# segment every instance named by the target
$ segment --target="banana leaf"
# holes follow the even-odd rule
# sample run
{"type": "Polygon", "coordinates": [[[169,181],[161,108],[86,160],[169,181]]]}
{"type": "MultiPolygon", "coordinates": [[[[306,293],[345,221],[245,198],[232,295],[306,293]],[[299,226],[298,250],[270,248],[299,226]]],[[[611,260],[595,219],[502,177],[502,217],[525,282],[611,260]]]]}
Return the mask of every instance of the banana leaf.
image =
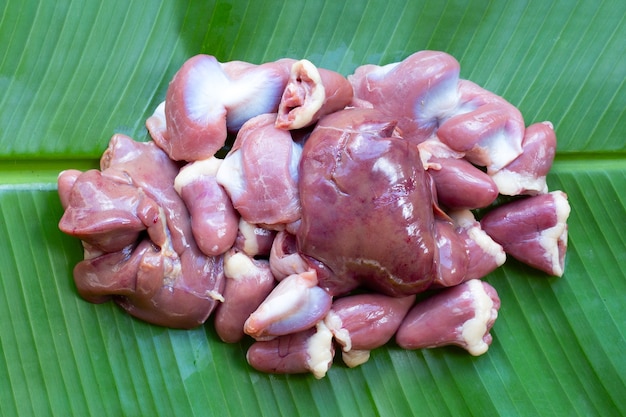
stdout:
{"type": "Polygon", "coordinates": [[[137,0],[131,1],[61,0],[57,1],[3,0],[0,11],[0,414],[8,416],[288,415],[429,416],[625,416],[626,412],[626,4],[623,0],[591,1],[526,0],[522,1],[333,1],[137,0]],[[78,297],[72,278],[72,267],[83,257],[80,243],[57,230],[62,211],[56,191],[56,176],[62,169],[95,167],[112,134],[121,132],[141,141],[149,139],[143,123],[165,96],[169,80],[186,59],[200,52],[215,55],[220,61],[241,60],[259,63],[283,57],[307,58],[319,66],[349,74],[360,64],[394,62],[422,49],[445,50],[461,62],[461,75],[504,97],[520,109],[527,124],[550,119],[558,137],[557,157],[547,182],[551,190],[564,189],[572,207],[565,275],[556,279],[511,260],[486,278],[498,291],[503,305],[492,333],[495,340],[487,353],[475,358],[454,347],[406,352],[392,343],[373,352],[370,361],[352,370],[337,363],[321,381],[309,375],[266,375],[253,370],[245,361],[246,343],[221,343],[210,323],[193,330],[171,330],[136,321],[111,304],[93,305],[78,297]]]}

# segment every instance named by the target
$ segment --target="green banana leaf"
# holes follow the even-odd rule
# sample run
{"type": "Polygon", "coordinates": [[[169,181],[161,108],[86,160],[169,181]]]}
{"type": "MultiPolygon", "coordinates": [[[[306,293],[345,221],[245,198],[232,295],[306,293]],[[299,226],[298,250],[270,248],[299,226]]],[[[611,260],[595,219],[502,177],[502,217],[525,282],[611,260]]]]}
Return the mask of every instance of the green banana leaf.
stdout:
{"type": "Polygon", "coordinates": [[[57,1],[3,0],[0,4],[0,402],[1,416],[205,416],[274,415],[437,416],[618,416],[626,414],[626,7],[624,0],[590,1],[438,1],[328,1],[61,0],[57,1]],[[317,65],[348,74],[363,63],[393,63],[421,49],[443,50],[461,62],[461,75],[504,97],[522,111],[527,124],[550,119],[555,124],[559,150],[547,184],[568,193],[572,211],[569,222],[569,246],[564,277],[552,278],[512,260],[486,278],[498,291],[503,305],[492,333],[494,341],[487,354],[475,358],[454,347],[407,352],[391,344],[373,351],[370,361],[354,370],[337,363],[321,381],[309,375],[267,375],[252,370],[245,361],[246,343],[223,344],[210,324],[190,331],[164,329],[135,320],[111,304],[93,305],[78,297],[72,278],[72,267],[83,257],[80,242],[62,234],[56,227],[62,212],[56,191],[56,174],[66,168],[94,168],[110,137],[117,132],[147,141],[144,122],[165,95],[169,80],[186,59],[201,52],[215,55],[220,61],[241,60],[259,63],[286,56],[309,59],[317,65]]]}

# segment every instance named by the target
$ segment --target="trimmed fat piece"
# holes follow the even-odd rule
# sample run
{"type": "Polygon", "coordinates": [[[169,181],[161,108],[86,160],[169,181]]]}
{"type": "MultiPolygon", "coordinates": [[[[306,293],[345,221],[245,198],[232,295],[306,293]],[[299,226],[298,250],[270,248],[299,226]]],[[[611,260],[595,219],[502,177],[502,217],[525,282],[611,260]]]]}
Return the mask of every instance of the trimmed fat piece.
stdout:
{"type": "Polygon", "coordinates": [[[431,348],[452,345],[460,346],[472,355],[477,356],[486,352],[492,341],[490,331],[497,317],[500,306],[500,300],[494,288],[487,283],[479,280],[469,280],[459,285],[445,289],[438,293],[416,304],[409,312],[400,326],[396,335],[396,341],[400,347],[407,349],[414,349],[431,348]]]}
{"type": "Polygon", "coordinates": [[[561,191],[554,191],[549,193],[525,198],[499,206],[484,216],[481,222],[482,228],[497,242],[502,245],[506,252],[520,261],[551,275],[558,276],[563,275],[568,232],[567,221],[571,210],[566,194],[561,191]]]}

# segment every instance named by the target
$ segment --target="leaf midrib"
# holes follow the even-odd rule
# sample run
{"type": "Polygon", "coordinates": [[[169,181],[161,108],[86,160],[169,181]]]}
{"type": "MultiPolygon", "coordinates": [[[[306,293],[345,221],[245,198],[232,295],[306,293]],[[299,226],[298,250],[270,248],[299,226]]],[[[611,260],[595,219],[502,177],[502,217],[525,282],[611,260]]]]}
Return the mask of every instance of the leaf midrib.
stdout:
{"type": "MultiPolygon", "coordinates": [[[[99,157],[85,157],[81,158],[24,158],[0,159],[0,189],[18,185],[39,184],[56,184],[57,177],[60,172],[67,169],[77,169],[83,171],[90,169],[97,169],[99,165],[99,157]]],[[[552,168],[553,172],[574,171],[617,170],[626,171],[626,151],[605,151],[603,152],[565,152],[557,154],[552,168]]]]}

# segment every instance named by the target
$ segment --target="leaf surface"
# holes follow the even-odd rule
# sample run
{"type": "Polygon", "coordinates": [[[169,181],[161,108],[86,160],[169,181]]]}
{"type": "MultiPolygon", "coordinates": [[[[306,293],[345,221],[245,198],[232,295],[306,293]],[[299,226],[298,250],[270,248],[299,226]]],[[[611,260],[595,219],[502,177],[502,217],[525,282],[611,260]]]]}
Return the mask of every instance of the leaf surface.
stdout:
{"type": "Polygon", "coordinates": [[[616,416],[626,414],[626,306],[626,209],[626,4],[622,1],[377,1],[126,1],[65,0],[50,2],[6,0],[0,7],[0,244],[0,344],[0,415],[199,415],[520,415],[616,416]],[[444,50],[461,62],[461,75],[502,96],[521,109],[527,124],[550,119],[555,124],[559,150],[548,186],[566,191],[572,208],[566,271],[562,278],[551,278],[511,260],[487,278],[503,300],[491,349],[476,359],[455,348],[405,352],[392,344],[373,352],[369,362],[352,370],[337,363],[323,380],[301,375],[265,375],[252,370],[245,362],[246,343],[228,345],[219,341],[210,324],[190,331],[163,329],[134,320],[110,304],[92,305],[77,297],[71,271],[82,255],[81,243],[60,233],[56,224],[63,213],[56,192],[56,174],[66,168],[94,168],[110,137],[117,132],[147,141],[144,121],[164,98],[169,80],[186,59],[201,52],[215,55],[220,61],[243,60],[258,63],[286,56],[311,59],[317,65],[348,74],[364,63],[387,64],[422,49],[444,50]]]}

